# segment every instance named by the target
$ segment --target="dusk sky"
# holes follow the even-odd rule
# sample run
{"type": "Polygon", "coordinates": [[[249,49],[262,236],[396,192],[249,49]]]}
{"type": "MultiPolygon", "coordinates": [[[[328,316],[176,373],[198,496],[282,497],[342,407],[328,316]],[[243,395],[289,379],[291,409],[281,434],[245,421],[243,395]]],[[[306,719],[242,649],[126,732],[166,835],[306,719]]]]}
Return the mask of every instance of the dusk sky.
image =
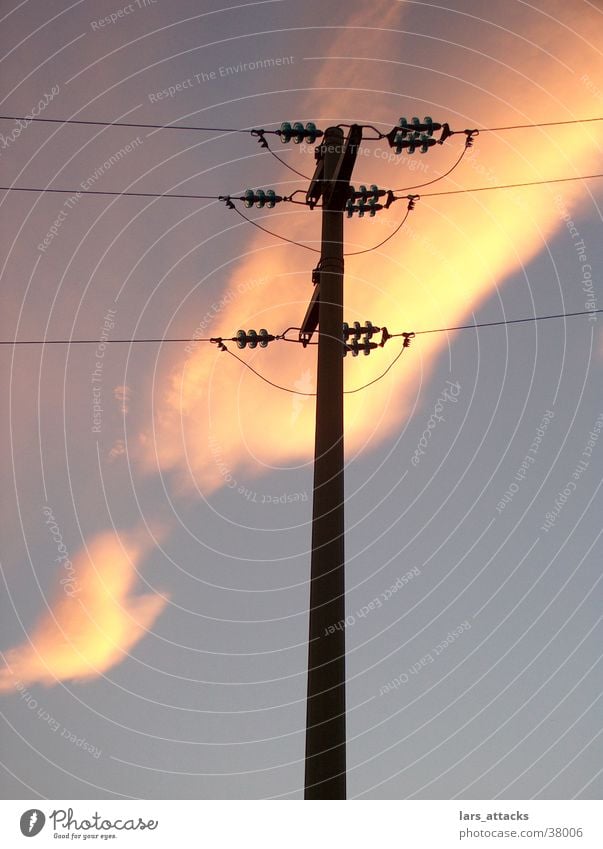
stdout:
{"type": "MultiPolygon", "coordinates": [[[[603,375],[601,178],[461,194],[433,193],[602,173],[603,121],[511,130],[495,128],[603,117],[603,15],[600,2],[385,1],[219,1],[0,2],[2,105],[0,125],[0,185],[67,190],[68,194],[2,191],[2,341],[90,340],[90,344],[1,345],[3,492],[0,712],[2,798],[301,799],[303,783],[315,400],[316,348],[276,341],[263,350],[229,348],[283,392],[208,342],[123,342],[233,336],[240,327],[279,333],[304,319],[320,244],[320,210],[290,203],[242,212],[277,235],[259,231],[219,200],[84,195],[88,191],[220,196],[261,188],[288,195],[309,185],[240,129],[277,129],[284,120],[327,126],[362,122],[387,134],[401,117],[428,116],[461,132],[423,153],[395,155],[386,140],[363,141],[351,182],[421,195],[399,231],[381,247],[345,259],[345,319],[418,334],[383,378],[345,399],[348,797],[379,799],[599,799],[603,791],[601,734],[603,375]],[[41,118],[218,128],[212,132],[20,121],[34,111],[41,118]],[[577,312],[575,317],[423,334],[418,331],[577,312]],[[466,139],[465,129],[482,130],[455,169],[466,139]]],[[[393,233],[407,211],[403,198],[375,216],[345,221],[345,252],[369,249],[393,233]]],[[[400,337],[364,357],[345,357],[345,386],[352,390],[382,375],[401,350],[400,337]]],[[[285,144],[270,134],[270,147],[290,166],[310,178],[315,166],[312,144],[285,144]]]]}

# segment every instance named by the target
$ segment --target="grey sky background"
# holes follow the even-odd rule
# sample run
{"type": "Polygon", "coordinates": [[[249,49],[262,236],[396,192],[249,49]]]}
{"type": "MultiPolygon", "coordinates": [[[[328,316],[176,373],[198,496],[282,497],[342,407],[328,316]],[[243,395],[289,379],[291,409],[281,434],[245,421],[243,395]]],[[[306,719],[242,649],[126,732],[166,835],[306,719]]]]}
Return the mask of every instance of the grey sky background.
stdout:
{"type": "MultiPolygon", "coordinates": [[[[376,392],[369,389],[349,412],[353,432],[346,469],[349,798],[601,798],[601,475],[603,452],[601,387],[603,344],[599,321],[581,317],[444,335],[418,336],[376,392]],[[524,478],[502,511],[497,510],[549,412],[553,413],[524,478]],[[410,461],[441,398],[442,416],[417,466],[410,461]],[[551,527],[542,527],[584,457],[588,458],[551,527]]],[[[202,448],[208,466],[224,480],[207,487],[193,459],[170,466],[162,460],[166,386],[187,358],[183,345],[108,346],[102,365],[102,431],[92,433],[93,346],[0,349],[3,386],[2,442],[4,455],[1,648],[9,658],[64,596],[56,546],[41,511],[50,507],[71,558],[108,530],[145,541],[127,597],[168,598],[145,633],[94,679],[24,682],[31,708],[13,679],[0,691],[2,790],[4,798],[302,798],[312,469],[307,444],[314,401],[268,389],[209,345],[199,347],[212,364],[211,378],[186,413],[186,428],[240,433],[243,450],[202,448]],[[274,426],[295,449],[285,457],[273,441],[274,426]],[[265,420],[265,450],[256,454],[257,436],[265,420]],[[233,408],[219,407],[230,389],[233,408]]],[[[388,131],[401,115],[430,115],[460,128],[603,115],[600,8],[587,2],[533,4],[348,2],[142,2],[105,27],[91,25],[126,5],[80,2],[2,3],[2,115],[24,115],[56,84],[60,91],[42,113],[45,117],[273,128],[283,120],[366,121],[388,131]],[[289,64],[220,76],[219,68],[287,56],[289,64]],[[218,74],[157,102],[148,96],[200,74],[218,74]]],[[[13,193],[2,195],[2,339],[99,338],[108,309],[116,310],[112,337],[190,337],[216,301],[234,288],[235,327],[224,309],[205,335],[302,320],[315,256],[256,231],[217,202],[83,197],[69,210],[45,252],[38,249],[68,196],[13,193]],[[236,290],[252,266],[266,275],[246,291],[236,290]]],[[[601,307],[601,185],[595,181],[522,190],[523,207],[502,191],[492,207],[484,197],[422,199],[401,233],[379,252],[345,263],[351,316],[402,331],[584,310],[587,297],[575,240],[559,213],[567,208],[588,254],[597,309],[601,307]],[[463,250],[469,269],[482,262],[482,279],[464,287],[463,250]],[[502,260],[487,232],[510,233],[502,260]]],[[[246,135],[32,124],[0,152],[1,185],[76,188],[114,153],[141,139],[90,188],[215,195],[266,185],[289,191],[304,185],[246,135]]],[[[474,159],[432,190],[536,179],[541,156],[545,177],[600,172],[600,128],[593,126],[477,137],[474,159]]],[[[397,188],[437,177],[453,163],[462,142],[435,148],[417,166],[363,157],[354,180],[397,188]]],[[[315,350],[278,345],[243,357],[271,379],[308,392],[314,388],[315,350]]],[[[280,207],[261,223],[293,238],[319,239],[319,213],[280,207]]],[[[405,210],[394,208],[386,223],[352,221],[346,232],[354,246],[369,247],[392,230],[405,210]]],[[[362,363],[346,360],[352,386],[383,371],[398,351],[392,342],[362,363]]],[[[313,155],[270,139],[277,153],[306,174],[313,171],[313,155]]],[[[0,121],[5,138],[15,122],[0,121]]]]}

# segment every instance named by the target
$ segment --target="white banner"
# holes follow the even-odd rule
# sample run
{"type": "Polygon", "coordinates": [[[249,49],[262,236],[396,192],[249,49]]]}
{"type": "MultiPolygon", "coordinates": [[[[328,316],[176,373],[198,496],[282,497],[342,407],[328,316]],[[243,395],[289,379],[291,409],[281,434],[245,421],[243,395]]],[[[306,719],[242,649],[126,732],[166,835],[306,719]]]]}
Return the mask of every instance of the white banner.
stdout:
{"type": "Polygon", "coordinates": [[[358,849],[377,846],[446,848],[456,846],[511,846],[515,848],[545,846],[556,849],[600,849],[603,845],[603,805],[597,801],[350,801],[345,803],[285,801],[89,801],[56,801],[24,800],[0,802],[0,846],[7,847],[62,845],[69,843],[122,846],[215,847],[226,849],[257,846],[266,849],[323,849],[330,846],[358,849]]]}

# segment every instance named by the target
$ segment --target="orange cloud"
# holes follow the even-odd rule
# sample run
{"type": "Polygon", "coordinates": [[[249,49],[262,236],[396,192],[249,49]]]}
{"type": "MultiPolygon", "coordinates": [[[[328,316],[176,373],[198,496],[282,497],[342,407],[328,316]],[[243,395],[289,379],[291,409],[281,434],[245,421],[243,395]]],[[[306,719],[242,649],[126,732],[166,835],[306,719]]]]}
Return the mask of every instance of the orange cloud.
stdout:
{"type": "MultiPolygon", "coordinates": [[[[582,76],[596,79],[603,68],[601,57],[582,40],[534,14],[524,16],[519,34],[485,26],[480,51],[449,42],[443,60],[432,50],[422,93],[411,97],[391,90],[407,76],[404,47],[413,40],[403,30],[404,4],[378,4],[372,17],[363,12],[335,37],[330,58],[306,67],[316,75],[308,84],[317,88],[298,108],[298,118],[314,117],[322,127],[336,115],[342,120],[396,121],[400,114],[430,114],[459,128],[475,126],[477,116],[493,125],[595,116],[601,106],[582,76]],[[399,31],[388,37],[388,25],[399,31]]],[[[562,205],[573,212],[588,199],[588,189],[577,182],[557,185],[420,200],[402,231],[378,251],[346,259],[345,319],[385,323],[392,332],[461,324],[514,273],[542,251],[547,240],[566,227],[559,212],[562,205]]],[[[145,470],[171,471],[183,491],[195,486],[208,493],[234,479],[241,481],[273,468],[309,461],[313,451],[315,405],[266,385],[227,354],[200,344],[156,386],[154,432],[145,434],[138,455],[145,470]]],[[[425,195],[441,189],[527,181],[599,170],[601,125],[482,134],[459,168],[446,180],[424,189],[425,195]]],[[[311,294],[310,271],[319,256],[254,231],[245,254],[232,278],[228,293],[231,298],[218,315],[209,333],[232,333],[239,327],[266,327],[276,333],[300,322],[311,294]],[[267,280],[242,292],[247,280],[267,280]]],[[[419,337],[387,377],[369,389],[346,397],[346,447],[351,453],[400,431],[413,406],[414,397],[449,337],[442,334],[419,337]]],[[[427,154],[392,158],[385,142],[369,143],[358,159],[353,182],[401,188],[431,180],[447,169],[462,150],[464,136],[456,136],[427,154]]],[[[272,381],[287,387],[308,386],[307,369],[315,374],[315,350],[277,342],[268,349],[240,355],[272,381]]],[[[320,212],[283,204],[268,213],[251,212],[251,216],[277,232],[315,247],[320,234],[320,212]]],[[[346,222],[346,250],[360,250],[383,240],[401,220],[406,205],[402,200],[374,218],[346,222]]],[[[346,388],[357,387],[380,374],[399,350],[393,341],[369,358],[346,359],[346,388]]],[[[297,151],[286,160],[310,174],[314,168],[313,156],[297,151]]],[[[588,32],[593,41],[602,27],[593,13],[588,32]]],[[[292,174],[282,170],[283,187],[290,191],[292,174]]]]}
{"type": "Polygon", "coordinates": [[[166,597],[156,594],[131,596],[137,577],[137,568],[151,544],[134,535],[119,537],[111,531],[97,536],[75,557],[49,610],[37,624],[26,641],[4,653],[7,665],[0,673],[0,691],[11,691],[19,681],[24,684],[41,683],[49,686],[61,680],[81,681],[98,676],[127,658],[129,650],[146,634],[166,604],[166,597]]]}

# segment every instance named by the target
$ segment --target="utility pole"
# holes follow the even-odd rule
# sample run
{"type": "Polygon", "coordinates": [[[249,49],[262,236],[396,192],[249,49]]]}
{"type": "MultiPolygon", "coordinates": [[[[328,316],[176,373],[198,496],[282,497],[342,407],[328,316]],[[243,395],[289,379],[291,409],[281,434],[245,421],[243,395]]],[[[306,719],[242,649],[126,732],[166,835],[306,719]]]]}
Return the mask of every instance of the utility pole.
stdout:
{"type": "Polygon", "coordinates": [[[343,129],[335,127],[328,128],[317,151],[318,164],[307,197],[312,206],[322,196],[322,233],[321,260],[314,277],[315,289],[299,337],[308,340],[319,324],[317,382],[309,634],[306,742],[305,799],[346,799],[345,630],[344,486],[343,357],[343,215],[349,189],[349,181],[362,136],[362,127],[353,124],[344,143],[343,129]]]}
{"type": "MultiPolygon", "coordinates": [[[[363,125],[351,124],[345,141],[342,127],[330,127],[323,133],[314,123],[283,122],[278,133],[283,143],[323,140],[315,149],[317,164],[305,201],[312,210],[322,198],[322,231],[321,258],[311,277],[315,288],[299,332],[299,341],[306,346],[319,326],[317,377],[309,629],[305,771],[305,799],[346,799],[345,600],[343,358],[349,350],[355,358],[361,351],[366,355],[392,337],[385,327],[380,328],[367,321],[363,327],[355,320],[353,328],[343,321],[343,286],[344,270],[343,213],[374,216],[377,211],[388,208],[397,198],[392,191],[361,185],[357,191],[349,183],[363,136],[363,125]],[[375,332],[382,332],[381,343],[370,341],[375,332]]],[[[441,144],[452,132],[447,124],[438,124],[427,116],[423,123],[415,116],[410,124],[404,117],[386,136],[367,124],[374,133],[370,140],[385,138],[398,155],[404,150],[427,152],[436,142],[432,131],[442,129],[441,144]]],[[[247,189],[240,199],[246,207],[272,208],[277,202],[293,199],[276,195],[275,190],[247,189]]],[[[239,330],[235,339],[239,348],[265,346],[276,338],[263,329],[259,332],[239,330]]],[[[264,130],[252,130],[262,147],[269,148],[264,130]]],[[[226,196],[219,198],[234,210],[233,198],[226,196]]],[[[410,212],[418,196],[408,195],[410,212]]],[[[415,334],[404,333],[404,348],[415,334]]],[[[476,131],[468,131],[467,147],[476,131]]],[[[211,339],[225,349],[222,338],[211,339]]]]}

